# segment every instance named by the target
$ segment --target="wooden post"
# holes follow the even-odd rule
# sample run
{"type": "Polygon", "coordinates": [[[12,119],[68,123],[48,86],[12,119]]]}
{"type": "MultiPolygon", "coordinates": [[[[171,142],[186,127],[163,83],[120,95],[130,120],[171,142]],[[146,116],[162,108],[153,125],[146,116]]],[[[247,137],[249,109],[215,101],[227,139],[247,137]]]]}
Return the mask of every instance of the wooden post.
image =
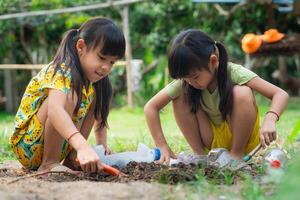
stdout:
{"type": "Polygon", "coordinates": [[[131,78],[132,80],[131,71],[131,62],[132,58],[130,42],[129,20],[128,12],[129,8],[129,6],[128,5],[127,5],[123,7],[122,11],[123,29],[124,34],[126,42],[126,50],[125,54],[126,58],[126,70],[127,88],[127,97],[128,105],[131,109],[132,108],[134,104],[133,99],[132,87],[132,83],[131,78]]]}
{"type": "MultiPolygon", "coordinates": [[[[16,112],[18,105],[17,93],[16,86],[16,70],[4,70],[4,94],[6,98],[5,107],[5,111],[11,113],[12,113],[16,112]]],[[[10,54],[11,55],[7,55],[6,59],[4,59],[4,63],[7,63],[12,61],[13,60],[13,56],[10,54]]]]}
{"type": "Polygon", "coordinates": [[[279,56],[278,59],[278,63],[280,74],[283,79],[283,81],[286,81],[287,77],[287,67],[286,58],[283,56],[279,56]]]}

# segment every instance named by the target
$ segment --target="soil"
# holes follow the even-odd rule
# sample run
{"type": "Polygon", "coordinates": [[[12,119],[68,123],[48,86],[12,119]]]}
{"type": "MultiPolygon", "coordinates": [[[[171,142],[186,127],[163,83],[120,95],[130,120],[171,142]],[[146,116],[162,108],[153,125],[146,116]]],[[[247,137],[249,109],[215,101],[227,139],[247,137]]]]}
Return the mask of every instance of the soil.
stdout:
{"type": "MultiPolygon", "coordinates": [[[[238,182],[245,173],[240,171],[236,172],[222,171],[208,167],[201,167],[194,165],[185,165],[181,163],[170,167],[153,163],[141,163],[131,162],[124,168],[120,170],[127,175],[118,177],[112,176],[106,173],[91,174],[81,173],[77,175],[66,173],[50,173],[38,176],[28,177],[34,173],[23,169],[17,161],[6,161],[0,165],[0,199],[78,199],[84,199],[88,197],[106,197],[114,199],[159,199],[163,198],[162,194],[166,194],[166,190],[170,190],[171,185],[188,182],[197,180],[197,174],[202,174],[206,176],[207,180],[212,181],[217,184],[234,184],[238,182]]],[[[253,165],[245,172],[252,176],[258,176],[258,171],[255,164],[253,165]]]]}

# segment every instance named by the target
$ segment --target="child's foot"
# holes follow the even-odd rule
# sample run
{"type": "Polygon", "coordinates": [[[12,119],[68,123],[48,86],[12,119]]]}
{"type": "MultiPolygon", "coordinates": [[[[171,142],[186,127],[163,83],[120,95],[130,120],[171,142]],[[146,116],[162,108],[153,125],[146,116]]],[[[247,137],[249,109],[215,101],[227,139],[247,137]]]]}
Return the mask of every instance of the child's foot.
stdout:
{"type": "Polygon", "coordinates": [[[43,172],[67,172],[73,174],[78,174],[78,171],[75,171],[65,166],[60,164],[61,163],[55,163],[45,166],[40,166],[38,170],[38,171],[43,172]]]}

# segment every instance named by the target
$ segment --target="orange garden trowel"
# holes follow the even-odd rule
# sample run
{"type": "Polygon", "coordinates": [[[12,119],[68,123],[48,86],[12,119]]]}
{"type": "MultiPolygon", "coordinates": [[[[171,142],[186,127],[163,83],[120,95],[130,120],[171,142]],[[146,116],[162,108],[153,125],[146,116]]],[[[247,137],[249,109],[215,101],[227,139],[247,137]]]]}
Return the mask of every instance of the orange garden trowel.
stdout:
{"type": "MultiPolygon", "coordinates": [[[[110,174],[114,176],[128,176],[119,170],[113,167],[103,163],[101,163],[102,167],[103,167],[103,171],[110,174]]],[[[79,164],[81,163],[79,161],[76,157],[75,161],[79,164]]]]}

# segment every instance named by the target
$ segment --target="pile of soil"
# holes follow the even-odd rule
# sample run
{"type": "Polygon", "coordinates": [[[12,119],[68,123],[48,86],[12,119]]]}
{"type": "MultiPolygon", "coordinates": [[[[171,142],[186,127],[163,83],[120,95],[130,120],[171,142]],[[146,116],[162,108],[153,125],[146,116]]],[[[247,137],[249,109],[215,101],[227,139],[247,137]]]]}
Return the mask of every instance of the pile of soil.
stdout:
{"type": "Polygon", "coordinates": [[[82,180],[108,182],[117,182],[124,183],[136,181],[152,182],[155,181],[162,183],[169,184],[184,183],[182,182],[195,181],[196,177],[199,167],[195,165],[186,165],[181,163],[177,165],[170,167],[163,165],[152,163],[143,163],[131,162],[124,168],[120,170],[127,176],[113,176],[104,172],[90,174],[84,173],[77,175],[70,174],[64,173],[51,173],[46,175],[40,176],[37,178],[49,181],[61,182],[76,181],[82,180]]]}
{"type": "Polygon", "coordinates": [[[235,184],[246,176],[250,176],[254,178],[258,178],[264,174],[264,171],[261,166],[254,163],[250,163],[246,168],[235,171],[226,170],[220,170],[216,168],[211,167],[207,167],[203,169],[203,171],[202,175],[204,175],[208,181],[210,181],[216,184],[227,184],[225,185],[235,184]]]}
{"type": "MultiPolygon", "coordinates": [[[[83,173],[83,172],[78,175],[67,173],[51,173],[35,176],[39,179],[52,182],[67,182],[85,180],[99,182],[115,182],[124,183],[137,181],[152,182],[157,182],[165,184],[174,184],[188,182],[197,180],[197,175],[204,175],[208,181],[212,181],[217,184],[233,184],[240,180],[244,175],[246,173],[254,177],[258,176],[259,174],[257,166],[255,165],[250,166],[247,170],[243,170],[234,172],[227,170],[221,170],[210,167],[212,166],[203,167],[195,165],[186,165],[182,163],[177,164],[170,167],[153,163],[143,163],[131,162],[124,168],[120,170],[127,176],[113,176],[104,172],[91,174],[83,173]]],[[[9,169],[5,168],[0,170],[0,177],[25,177],[23,176],[33,173],[26,170],[18,169],[9,169]]]]}

